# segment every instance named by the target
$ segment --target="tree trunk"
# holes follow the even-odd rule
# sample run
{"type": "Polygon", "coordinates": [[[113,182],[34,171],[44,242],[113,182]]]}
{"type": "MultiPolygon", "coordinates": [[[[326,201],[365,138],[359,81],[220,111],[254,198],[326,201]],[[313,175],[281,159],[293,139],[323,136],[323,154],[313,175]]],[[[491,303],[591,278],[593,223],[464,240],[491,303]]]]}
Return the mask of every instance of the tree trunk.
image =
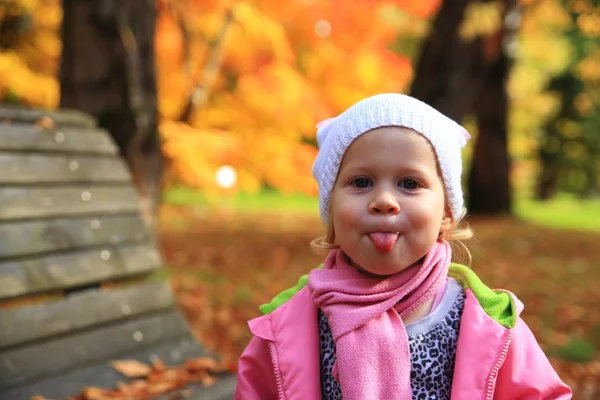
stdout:
{"type": "Polygon", "coordinates": [[[544,201],[552,199],[558,191],[558,181],[560,169],[560,153],[563,143],[561,136],[555,125],[555,121],[552,121],[546,125],[546,141],[554,140],[561,145],[556,148],[549,148],[547,144],[542,142],[539,146],[538,155],[540,162],[540,170],[536,187],[536,199],[544,201]]]}
{"type": "Polygon", "coordinates": [[[582,90],[582,83],[569,70],[563,74],[553,78],[548,87],[548,90],[559,94],[561,102],[560,108],[556,115],[545,124],[543,131],[545,135],[538,148],[538,155],[541,167],[536,188],[536,197],[540,200],[548,200],[554,197],[558,192],[561,175],[564,176],[569,170],[568,158],[565,156],[564,147],[568,140],[562,134],[559,127],[562,121],[576,121],[581,117],[575,107],[575,99],[582,90]]]}
{"type": "MultiPolygon", "coordinates": [[[[507,149],[507,102],[505,87],[509,63],[502,51],[502,41],[506,38],[507,30],[505,24],[496,34],[483,38],[479,37],[470,41],[463,40],[458,34],[465,10],[474,0],[445,1],[435,20],[431,33],[425,43],[411,91],[411,95],[424,101],[459,123],[467,114],[476,114],[479,131],[476,141],[468,192],[468,208],[471,213],[493,214],[510,212],[511,203],[510,198],[509,169],[507,149]]],[[[503,0],[505,18],[506,13],[514,11],[515,0],[503,0]]],[[[479,3],[493,3],[495,0],[486,0],[479,3]]]]}
{"type": "Polygon", "coordinates": [[[444,1],[440,10],[436,16],[431,32],[425,42],[423,48],[411,89],[411,95],[425,102],[451,118],[458,121],[470,112],[473,101],[483,83],[484,75],[484,68],[479,39],[468,42],[460,38],[459,29],[467,5],[475,0],[444,1]]]}
{"type": "Polygon", "coordinates": [[[476,115],[479,132],[476,142],[468,180],[468,198],[469,212],[473,214],[493,214],[510,213],[511,207],[511,193],[509,180],[510,170],[507,143],[507,110],[508,104],[505,83],[508,70],[508,60],[500,50],[499,57],[489,70],[485,84],[479,94],[474,110],[476,115]]]}
{"type": "Polygon", "coordinates": [[[61,94],[61,107],[75,108],[91,114],[98,119],[100,126],[108,130],[118,145],[130,169],[142,201],[142,212],[151,232],[155,233],[157,214],[161,191],[161,177],[163,160],[158,132],[157,99],[154,48],[154,37],[156,14],[154,2],[146,0],[64,0],[63,5],[64,14],[62,30],[63,49],[60,74],[61,94]]]}

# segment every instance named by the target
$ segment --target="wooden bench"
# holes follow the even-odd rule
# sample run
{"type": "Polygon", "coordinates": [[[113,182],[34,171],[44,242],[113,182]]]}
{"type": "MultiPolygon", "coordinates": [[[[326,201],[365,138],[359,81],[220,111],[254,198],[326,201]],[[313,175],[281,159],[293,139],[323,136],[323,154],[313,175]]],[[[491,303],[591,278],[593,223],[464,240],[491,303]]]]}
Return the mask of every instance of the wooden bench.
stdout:
{"type": "MultiPolygon", "coordinates": [[[[166,364],[180,364],[186,359],[208,354],[191,334],[188,325],[178,310],[168,281],[160,277],[161,257],[141,218],[137,194],[131,183],[131,177],[109,134],[96,126],[96,122],[87,115],[73,111],[44,112],[40,110],[3,106],[0,110],[0,400],[23,400],[38,395],[57,400],[78,394],[84,386],[114,388],[118,381],[127,381],[109,365],[112,360],[133,359],[148,363],[158,358],[166,364]],[[39,124],[42,117],[53,124],[39,124]]],[[[192,386],[192,398],[213,399],[230,399],[235,381],[234,375],[223,375],[211,387],[192,386]]]]}

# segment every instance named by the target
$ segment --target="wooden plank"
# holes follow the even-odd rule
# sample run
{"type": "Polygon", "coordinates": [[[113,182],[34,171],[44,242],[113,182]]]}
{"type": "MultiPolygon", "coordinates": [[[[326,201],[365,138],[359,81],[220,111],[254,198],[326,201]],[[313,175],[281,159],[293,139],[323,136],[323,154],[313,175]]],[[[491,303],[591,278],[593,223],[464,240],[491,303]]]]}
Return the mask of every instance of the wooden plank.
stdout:
{"type": "Polygon", "coordinates": [[[108,280],[142,274],[161,266],[161,258],[156,248],[150,244],[118,246],[108,246],[95,249],[82,251],[6,261],[0,263],[0,299],[13,297],[92,284],[108,280]]]}
{"type": "Polygon", "coordinates": [[[139,211],[139,200],[133,186],[99,186],[82,185],[69,187],[14,187],[8,186],[0,187],[0,220],[27,219],[62,216],[78,216],[87,214],[100,215],[139,211]]]}
{"type": "Polygon", "coordinates": [[[68,153],[75,153],[79,152],[97,154],[116,155],[119,151],[118,147],[113,141],[110,135],[106,130],[95,128],[71,127],[62,127],[50,129],[46,129],[33,124],[20,123],[2,124],[0,121],[0,150],[19,151],[48,151],[68,153]]]}
{"type": "Polygon", "coordinates": [[[174,299],[169,283],[163,281],[159,282],[151,282],[124,288],[112,290],[92,290],[72,295],[65,299],[45,304],[0,311],[0,349],[25,343],[95,326],[169,308],[174,304],[174,299]]]}
{"type": "Polygon", "coordinates": [[[0,224],[0,259],[52,251],[76,249],[107,244],[117,245],[121,243],[146,240],[148,236],[145,224],[138,213],[111,216],[72,218],[65,218],[42,220],[7,222],[0,224]]]}
{"type": "Polygon", "coordinates": [[[0,390],[19,385],[46,375],[103,361],[109,361],[124,353],[152,345],[169,339],[183,336],[188,330],[186,322],[178,312],[172,310],[168,312],[128,321],[114,326],[107,326],[89,331],[79,332],[50,341],[28,346],[9,349],[0,353],[0,390]]]}
{"type": "Polygon", "coordinates": [[[75,110],[67,109],[61,109],[57,111],[47,110],[20,106],[16,106],[5,104],[0,107],[0,120],[18,121],[25,122],[34,123],[44,117],[48,117],[53,120],[56,124],[60,125],[83,126],[92,127],[96,125],[95,119],[91,116],[75,110]]]}
{"type": "MultiPolygon", "coordinates": [[[[83,387],[92,386],[107,388],[115,388],[118,381],[124,381],[123,377],[111,367],[108,360],[103,360],[94,364],[82,366],[75,366],[67,371],[57,371],[51,375],[38,380],[27,382],[23,385],[6,390],[0,390],[0,399],[5,400],[19,400],[30,399],[36,395],[43,395],[49,399],[67,399],[80,392],[83,387]]],[[[168,365],[176,365],[181,364],[187,359],[209,355],[205,349],[187,333],[183,336],[162,341],[143,349],[136,348],[119,354],[110,359],[134,359],[147,364],[158,358],[168,365]]],[[[229,397],[214,397],[210,396],[213,392],[206,392],[202,389],[194,390],[193,394],[207,393],[208,395],[200,398],[206,400],[232,400],[235,375],[226,375],[217,379],[214,389],[218,388],[219,392],[229,390],[229,397]]],[[[173,392],[168,395],[155,398],[154,400],[173,400],[173,392]]]]}
{"type": "Polygon", "coordinates": [[[120,157],[110,157],[71,156],[55,154],[26,154],[4,153],[0,152],[0,185],[5,184],[66,183],[107,183],[128,183],[132,179],[127,167],[120,157]]]}

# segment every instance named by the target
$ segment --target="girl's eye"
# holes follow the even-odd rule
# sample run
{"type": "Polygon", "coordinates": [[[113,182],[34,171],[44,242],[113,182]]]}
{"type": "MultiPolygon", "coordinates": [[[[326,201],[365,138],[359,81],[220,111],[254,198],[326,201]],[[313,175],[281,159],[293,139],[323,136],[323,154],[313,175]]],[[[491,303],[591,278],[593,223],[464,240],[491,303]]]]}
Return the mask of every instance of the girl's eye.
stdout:
{"type": "Polygon", "coordinates": [[[365,188],[371,186],[372,184],[371,180],[367,178],[363,177],[358,177],[360,178],[356,178],[353,182],[353,185],[358,188],[365,188]]]}
{"type": "Polygon", "coordinates": [[[405,189],[412,190],[418,189],[420,185],[419,184],[416,180],[412,179],[405,179],[399,182],[399,186],[405,189]]]}

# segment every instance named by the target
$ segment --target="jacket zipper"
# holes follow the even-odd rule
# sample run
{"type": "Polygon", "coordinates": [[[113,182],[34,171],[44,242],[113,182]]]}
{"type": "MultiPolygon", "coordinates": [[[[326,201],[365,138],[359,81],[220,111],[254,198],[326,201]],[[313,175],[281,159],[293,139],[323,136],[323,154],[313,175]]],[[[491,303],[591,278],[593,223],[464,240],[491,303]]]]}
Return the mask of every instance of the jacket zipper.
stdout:
{"type": "Polygon", "coordinates": [[[493,389],[495,385],[495,381],[497,377],[499,370],[504,362],[507,355],[508,349],[513,337],[513,333],[512,330],[508,330],[504,337],[504,343],[497,360],[490,373],[486,386],[486,391],[485,400],[492,400],[493,396],[493,389]]]}
{"type": "Polygon", "coordinates": [[[273,342],[269,342],[269,349],[272,362],[274,370],[278,393],[278,399],[280,400],[284,400],[284,395],[278,364],[276,360],[275,347],[273,342]]]}

